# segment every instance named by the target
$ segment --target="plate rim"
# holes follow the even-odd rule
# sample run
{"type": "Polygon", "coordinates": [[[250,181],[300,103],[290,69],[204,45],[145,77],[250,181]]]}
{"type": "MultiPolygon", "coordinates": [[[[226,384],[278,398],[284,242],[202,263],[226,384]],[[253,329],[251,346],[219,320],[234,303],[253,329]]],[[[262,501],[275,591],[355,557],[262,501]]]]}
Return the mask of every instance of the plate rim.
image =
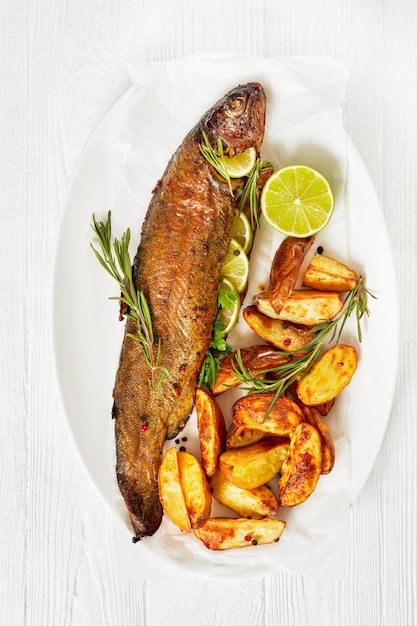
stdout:
{"type": "MultiPolygon", "coordinates": [[[[59,351],[57,339],[60,331],[57,317],[56,288],[59,278],[60,266],[59,247],[64,235],[65,224],[68,219],[69,209],[74,186],[77,182],[80,172],[84,170],[86,162],[91,158],[90,154],[98,137],[114,118],[119,115],[119,111],[129,100],[129,95],[134,87],[129,87],[114,103],[104,115],[91,133],[77,160],[70,178],[60,217],[53,267],[51,298],[52,296],[51,311],[52,321],[51,325],[53,362],[53,369],[59,400],[69,433],[82,465],[99,495],[102,500],[114,516],[114,508],[108,496],[109,489],[104,490],[81,451],[76,430],[68,408],[62,382],[62,366],[59,362],[59,351]]],[[[379,441],[373,452],[372,459],[367,471],[363,474],[362,479],[356,487],[351,483],[351,507],[360,494],[373,469],[385,436],[392,409],[397,376],[398,354],[398,331],[393,344],[396,348],[394,357],[395,363],[389,408],[385,411],[384,427],[379,431],[379,441]]],[[[386,227],[383,211],[372,180],[360,154],[346,130],[344,128],[348,142],[348,160],[349,170],[346,185],[348,189],[352,163],[361,170],[361,175],[365,177],[375,197],[374,209],[377,211],[380,223],[386,227]]],[[[388,264],[394,274],[394,265],[391,245],[389,241],[388,232],[385,232],[388,244],[387,249],[390,256],[388,264]]],[[[392,283],[390,287],[395,293],[395,312],[398,316],[398,300],[396,286],[392,283]]],[[[395,324],[396,330],[399,324],[395,324]]]]}

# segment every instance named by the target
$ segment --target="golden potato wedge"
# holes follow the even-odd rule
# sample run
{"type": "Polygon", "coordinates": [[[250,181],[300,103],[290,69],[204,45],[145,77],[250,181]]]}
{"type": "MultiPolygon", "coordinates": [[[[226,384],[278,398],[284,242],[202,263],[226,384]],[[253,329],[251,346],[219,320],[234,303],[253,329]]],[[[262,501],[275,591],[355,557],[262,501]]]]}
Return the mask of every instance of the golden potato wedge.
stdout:
{"type": "Polygon", "coordinates": [[[245,447],[229,449],[220,456],[219,463],[219,468],[227,480],[244,489],[253,489],[268,482],[280,471],[282,463],[287,453],[289,445],[289,439],[282,437],[269,437],[257,443],[245,447]]]}
{"type": "Polygon", "coordinates": [[[256,305],[250,305],[243,310],[243,317],[251,329],[262,339],[269,344],[283,351],[296,351],[300,350],[310,341],[313,336],[309,331],[308,327],[301,325],[297,326],[286,321],[272,318],[260,312],[256,305]]]}
{"type": "Polygon", "coordinates": [[[314,490],[321,472],[322,458],[322,449],[320,436],[316,429],[310,424],[304,423],[298,425],[291,440],[287,456],[282,465],[281,476],[278,482],[279,490],[279,504],[288,507],[298,505],[308,498],[314,490]]]}
{"type": "Polygon", "coordinates": [[[211,510],[212,496],[204,470],[201,464],[197,458],[188,452],[184,451],[178,451],[177,456],[180,480],[190,524],[191,529],[196,529],[201,527],[206,522],[210,515],[211,510]]]}
{"type": "Polygon", "coordinates": [[[304,413],[307,422],[316,428],[321,438],[322,450],[322,463],[321,474],[327,474],[331,472],[333,468],[335,460],[335,448],[332,436],[328,426],[317,409],[314,407],[309,407],[305,405],[302,405],[302,409],[304,413]]]}
{"type": "Polygon", "coordinates": [[[264,517],[275,515],[279,507],[278,501],[275,495],[269,487],[265,485],[250,490],[239,487],[225,478],[221,471],[217,471],[209,480],[210,485],[213,497],[222,504],[228,507],[242,517],[254,519],[260,519],[264,517]]]}
{"type": "Polygon", "coordinates": [[[220,408],[215,400],[210,393],[198,387],[195,396],[195,404],[202,462],[207,476],[212,475],[216,470],[218,466],[218,458],[225,448],[226,442],[226,427],[224,418],[220,408]]]}
{"type": "MultiPolygon", "coordinates": [[[[247,348],[240,349],[240,355],[244,366],[254,375],[258,375],[264,370],[277,366],[288,361],[288,358],[279,353],[279,349],[266,345],[257,345],[247,348]]],[[[241,382],[235,374],[234,367],[236,356],[236,351],[224,357],[221,361],[220,368],[212,389],[213,396],[217,396],[232,387],[240,386],[241,382]]]]}
{"type": "Polygon", "coordinates": [[[258,520],[250,520],[243,518],[236,519],[226,518],[210,518],[203,527],[195,531],[195,536],[203,542],[206,547],[212,550],[223,550],[247,547],[253,545],[269,544],[278,541],[285,528],[286,522],[272,518],[266,518],[258,520]]]}
{"type": "MultiPolygon", "coordinates": [[[[319,413],[322,417],[328,415],[335,402],[335,397],[325,402],[319,404],[314,407],[319,413]]],[[[298,382],[296,381],[290,385],[287,389],[287,393],[288,393],[296,399],[296,401],[299,400],[297,393],[297,388],[298,382]]],[[[304,404],[303,409],[304,411],[304,404]]]]}
{"type": "Polygon", "coordinates": [[[338,344],[325,352],[314,365],[311,369],[299,382],[297,386],[297,395],[303,404],[310,406],[318,405],[329,401],[337,396],[349,383],[352,378],[357,366],[357,353],[354,347],[344,344],[338,344]]]}
{"type": "Polygon", "coordinates": [[[254,429],[246,428],[232,423],[229,429],[227,434],[226,443],[228,447],[235,448],[249,445],[255,443],[259,441],[266,436],[265,432],[254,429]]]}
{"type": "Polygon", "coordinates": [[[275,396],[274,392],[267,392],[256,394],[249,394],[237,400],[232,407],[232,413],[233,421],[236,425],[259,430],[273,435],[284,436],[291,436],[296,426],[300,423],[304,421],[304,414],[298,405],[291,399],[285,396],[278,397],[270,408],[275,396]]]}
{"type": "Polygon", "coordinates": [[[191,527],[180,477],[176,447],[172,447],[167,450],[163,457],[158,474],[158,481],[159,497],[162,505],[166,513],[173,523],[177,525],[182,531],[190,531],[191,527]]]}
{"type": "Polygon", "coordinates": [[[293,237],[286,237],[281,244],[275,254],[271,265],[268,297],[271,305],[275,312],[279,314],[287,299],[293,290],[296,284],[301,266],[306,254],[314,241],[314,237],[299,238],[293,237]]]}
{"type": "Polygon", "coordinates": [[[303,286],[319,290],[326,291],[346,292],[352,290],[356,287],[358,278],[356,272],[337,260],[327,256],[319,254],[315,254],[310,263],[303,278],[303,286]]]}
{"type": "Polygon", "coordinates": [[[343,300],[339,292],[328,292],[309,290],[294,290],[287,299],[279,314],[276,314],[272,306],[269,301],[267,293],[263,292],[254,296],[254,301],[258,309],[263,313],[273,318],[308,326],[314,326],[320,323],[334,318],[343,309],[343,300]]]}
{"type": "Polygon", "coordinates": [[[255,294],[253,299],[256,307],[260,313],[272,319],[279,319],[279,315],[274,310],[269,300],[268,291],[262,291],[262,292],[255,294]]]}

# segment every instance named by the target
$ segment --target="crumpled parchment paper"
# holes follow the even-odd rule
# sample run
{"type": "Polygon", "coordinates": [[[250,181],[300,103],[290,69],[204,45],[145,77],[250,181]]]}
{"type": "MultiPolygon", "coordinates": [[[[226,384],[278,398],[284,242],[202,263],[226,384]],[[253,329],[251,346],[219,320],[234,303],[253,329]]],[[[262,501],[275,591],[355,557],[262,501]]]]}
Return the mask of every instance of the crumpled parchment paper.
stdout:
{"type": "MultiPolygon", "coordinates": [[[[114,177],[113,214],[119,223],[132,229],[132,255],[136,249],[135,228],[139,232],[154,185],[161,176],[171,155],[200,117],[226,92],[239,83],[258,81],[264,86],[267,98],[267,122],[261,158],[271,160],[276,167],[302,162],[318,169],[330,180],[335,196],[335,210],[330,224],[318,235],[305,263],[310,259],[318,246],[323,246],[326,254],[345,260],[347,247],[345,223],[348,209],[343,203],[347,172],[347,136],[343,126],[342,106],[347,84],[347,71],[343,65],[327,57],[256,58],[227,55],[214,55],[181,59],[162,63],[139,63],[129,68],[133,84],[120,128],[114,159],[114,177]]],[[[250,579],[283,569],[319,577],[334,578],[343,576],[348,532],[348,513],[350,504],[349,429],[348,420],[349,388],[341,394],[327,419],[336,445],[336,463],[331,474],[320,477],[316,490],[306,502],[296,507],[279,510],[277,517],[286,520],[287,526],[278,543],[222,552],[209,551],[190,533],[182,533],[165,517],[157,534],[135,545],[131,543],[132,530],[123,500],[118,490],[112,464],[109,473],[116,517],[122,522],[115,527],[115,557],[123,573],[133,577],[199,576],[223,579],[250,579]]],[[[260,285],[267,285],[271,261],[282,237],[262,221],[252,250],[250,283],[244,306],[250,304],[260,285]]],[[[260,342],[241,319],[228,338],[233,347],[243,347],[260,342]]],[[[195,415],[192,415],[182,435],[187,435],[187,450],[199,454],[195,415]]],[[[240,392],[233,390],[218,399],[228,423],[231,404],[240,392]]],[[[225,514],[226,508],[213,504],[213,515],[225,514]]]]}

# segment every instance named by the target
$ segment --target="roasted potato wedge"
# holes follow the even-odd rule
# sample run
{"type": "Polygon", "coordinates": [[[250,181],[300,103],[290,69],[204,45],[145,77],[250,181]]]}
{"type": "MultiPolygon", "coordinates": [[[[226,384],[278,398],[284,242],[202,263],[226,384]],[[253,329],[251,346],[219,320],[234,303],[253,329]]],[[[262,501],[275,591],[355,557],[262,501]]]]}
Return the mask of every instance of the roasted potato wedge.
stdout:
{"type": "Polygon", "coordinates": [[[225,478],[221,471],[217,471],[209,480],[210,485],[213,497],[222,504],[228,507],[242,517],[254,519],[260,519],[264,517],[275,515],[279,507],[278,501],[275,495],[269,487],[265,485],[250,490],[239,487],[225,478]]]}
{"type": "Polygon", "coordinates": [[[327,256],[319,254],[315,254],[310,263],[303,278],[303,286],[318,290],[327,291],[345,292],[352,290],[356,287],[358,278],[356,272],[337,260],[327,256]]]}
{"type": "Polygon", "coordinates": [[[310,424],[303,423],[298,425],[291,440],[287,456],[282,465],[281,472],[281,476],[278,482],[279,490],[279,501],[281,505],[289,507],[297,505],[305,501],[311,494],[314,490],[321,472],[322,460],[322,449],[320,436],[316,429],[310,424]]]}
{"type": "Polygon", "coordinates": [[[354,347],[344,344],[338,344],[325,352],[318,360],[311,369],[299,382],[297,386],[297,395],[302,403],[309,406],[313,406],[325,403],[336,397],[349,383],[352,378],[357,366],[357,353],[354,347]]]}
{"type": "MultiPolygon", "coordinates": [[[[332,399],[325,402],[319,404],[314,407],[319,413],[322,417],[328,415],[334,404],[336,398],[332,398],[332,399]]],[[[297,393],[297,388],[298,382],[296,381],[288,387],[287,392],[291,395],[298,401],[299,399],[297,393]]],[[[303,409],[304,411],[304,404],[303,409]]]]}
{"type": "Polygon", "coordinates": [[[172,447],[167,450],[163,457],[158,474],[158,479],[159,497],[162,505],[166,513],[173,523],[183,531],[190,531],[191,527],[187,509],[187,507],[181,482],[176,448],[172,447]]]}
{"type": "Polygon", "coordinates": [[[256,305],[250,305],[243,310],[243,317],[251,329],[262,339],[269,344],[283,351],[297,351],[302,349],[311,339],[313,335],[306,326],[297,326],[286,321],[272,318],[260,312],[256,305]]]}
{"type": "Polygon", "coordinates": [[[203,527],[195,531],[195,536],[203,542],[206,547],[212,550],[221,550],[241,548],[259,544],[268,544],[277,541],[285,528],[286,522],[272,518],[266,518],[259,520],[250,520],[243,518],[236,519],[226,518],[210,518],[203,527]]]}
{"type": "Polygon", "coordinates": [[[195,404],[202,462],[206,475],[209,476],[215,472],[218,466],[218,458],[225,448],[226,442],[226,427],[224,418],[220,408],[215,400],[210,393],[198,387],[195,396],[195,404]]]}
{"type": "Polygon", "coordinates": [[[180,450],[177,454],[180,480],[190,524],[192,530],[202,527],[209,517],[211,512],[212,496],[204,470],[201,464],[197,458],[188,452],[180,450]]]}
{"type": "MultiPolygon", "coordinates": [[[[255,376],[272,367],[286,363],[288,359],[280,353],[277,347],[258,345],[240,349],[240,357],[244,366],[255,376]]],[[[217,396],[230,388],[239,386],[241,382],[235,373],[234,368],[236,364],[236,351],[227,355],[221,360],[219,373],[217,375],[212,390],[213,395],[217,396]]]]}
{"type": "Polygon", "coordinates": [[[246,428],[232,423],[229,429],[227,434],[226,443],[228,447],[235,448],[250,445],[259,441],[265,437],[266,433],[262,431],[255,429],[246,428]]]}
{"type": "Polygon", "coordinates": [[[291,399],[285,396],[281,396],[271,405],[275,396],[274,392],[267,392],[256,394],[249,394],[237,400],[232,407],[232,413],[233,421],[236,425],[259,430],[273,435],[284,436],[291,436],[296,426],[300,423],[304,421],[304,414],[298,405],[291,399]]]}
{"type": "Polygon", "coordinates": [[[314,241],[314,237],[299,238],[293,237],[287,237],[281,244],[275,254],[271,265],[268,295],[270,303],[276,314],[279,314],[287,299],[293,290],[297,282],[301,266],[306,254],[314,241]]]}
{"type": "Polygon", "coordinates": [[[279,314],[276,314],[269,300],[267,292],[264,292],[254,295],[254,301],[259,311],[272,318],[279,319],[297,324],[312,326],[334,318],[343,308],[343,300],[339,292],[328,292],[309,290],[294,290],[287,299],[279,314]]]}
{"type": "MultiPolygon", "coordinates": [[[[240,355],[243,365],[254,375],[261,374],[262,371],[281,364],[287,362],[287,358],[281,354],[277,348],[265,345],[257,345],[247,348],[240,349],[240,355]]],[[[232,352],[221,360],[220,368],[212,389],[213,396],[217,396],[232,387],[240,386],[241,382],[236,375],[234,371],[234,364],[236,357],[236,352],[232,352]]]]}
{"type": "Polygon", "coordinates": [[[306,422],[314,426],[320,435],[322,447],[322,463],[321,474],[327,474],[331,472],[333,468],[335,460],[335,448],[332,436],[328,426],[317,409],[314,407],[309,407],[305,405],[301,405],[306,419],[306,422]]]}
{"type": "Polygon", "coordinates": [[[315,409],[317,410],[322,417],[328,415],[335,402],[335,398],[333,398],[325,402],[315,405],[315,409]]]}
{"type": "Polygon", "coordinates": [[[280,471],[282,463],[287,454],[289,443],[289,439],[282,437],[268,437],[255,444],[239,448],[229,449],[220,456],[219,463],[219,468],[227,480],[244,489],[253,489],[268,482],[280,471]]]}

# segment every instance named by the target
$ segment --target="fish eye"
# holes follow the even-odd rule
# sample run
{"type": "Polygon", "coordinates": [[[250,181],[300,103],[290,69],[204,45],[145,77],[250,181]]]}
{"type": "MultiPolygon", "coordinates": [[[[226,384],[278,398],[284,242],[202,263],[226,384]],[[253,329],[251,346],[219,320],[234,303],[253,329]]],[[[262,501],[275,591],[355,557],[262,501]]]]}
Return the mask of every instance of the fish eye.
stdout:
{"type": "Polygon", "coordinates": [[[241,97],[238,97],[234,98],[229,102],[228,109],[229,114],[233,116],[234,117],[236,117],[242,114],[245,108],[245,99],[241,97]]]}

